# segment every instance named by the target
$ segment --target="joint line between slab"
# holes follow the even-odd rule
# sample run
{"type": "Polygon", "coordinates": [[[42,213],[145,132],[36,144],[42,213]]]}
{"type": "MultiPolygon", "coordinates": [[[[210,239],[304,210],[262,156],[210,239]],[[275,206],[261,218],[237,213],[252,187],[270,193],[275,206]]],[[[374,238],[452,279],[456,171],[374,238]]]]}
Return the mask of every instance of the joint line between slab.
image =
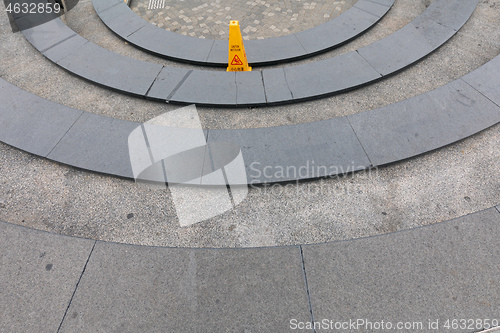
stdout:
{"type": "Polygon", "coordinates": [[[99,12],[97,13],[102,13],[106,11],[119,5],[120,5],[122,4],[118,2],[118,3],[115,4],[103,10],[102,10],[99,12]]]}
{"type": "Polygon", "coordinates": [[[39,52],[43,54],[45,52],[51,49],[56,46],[57,46],[66,41],[78,35],[79,34],[75,33],[74,34],[50,46],[43,50],[39,51],[39,52]]]}
{"type": "MultiPolygon", "coordinates": [[[[310,294],[308,285],[307,276],[305,265],[305,261],[304,258],[302,245],[299,246],[301,259],[302,269],[306,290],[308,302],[309,310],[311,317],[311,322],[314,323],[314,316],[313,311],[310,294]]],[[[313,326],[313,332],[317,333],[316,332],[316,330],[313,326]]]]}
{"type": "Polygon", "coordinates": [[[57,333],[59,333],[63,324],[70,307],[77,290],[82,278],[84,274],[92,254],[97,243],[97,239],[93,245],[91,249],[88,257],[83,268],[83,269],[77,282],[74,290],[69,302],[62,319],[59,326],[57,330],[57,333]]]}
{"type": "Polygon", "coordinates": [[[59,140],[50,151],[47,155],[43,156],[47,158],[49,158],[48,157],[60,143],[68,133],[79,120],[82,116],[82,115],[86,113],[85,111],[81,111],[81,113],[78,117],[74,122],[61,137],[59,140]]]}
{"type": "Polygon", "coordinates": [[[349,125],[351,128],[356,137],[368,160],[369,160],[370,166],[371,168],[373,165],[373,164],[366,150],[358,136],[350,121],[348,116],[346,116],[347,122],[348,120],[349,125]]]}
{"type": "Polygon", "coordinates": [[[500,205],[495,207],[500,214],[500,205]]]}
{"type": "MultiPolygon", "coordinates": [[[[382,79],[384,76],[384,74],[379,72],[370,62],[359,53],[359,49],[354,51],[370,66],[373,70],[379,74],[382,79]]],[[[390,74],[386,74],[388,75],[392,74],[391,72],[390,74]]],[[[366,83],[364,84],[368,83],[370,82],[364,82],[366,83]]],[[[373,81],[369,81],[371,82],[373,81]]]]}
{"type": "Polygon", "coordinates": [[[190,75],[193,71],[194,70],[189,70],[186,74],[166,98],[167,104],[173,96],[174,96],[177,91],[185,81],[190,75]]]}
{"type": "Polygon", "coordinates": [[[469,86],[480,94],[484,97],[490,101],[496,106],[500,108],[500,105],[498,104],[487,96],[485,95],[475,87],[469,83],[465,80],[464,81],[463,77],[458,79],[464,82],[469,86]]]}
{"type": "Polygon", "coordinates": [[[373,13],[367,11],[363,9],[356,6],[356,4],[354,4],[353,7],[357,8],[359,10],[371,15],[375,17],[379,18],[381,17],[373,13]]]}

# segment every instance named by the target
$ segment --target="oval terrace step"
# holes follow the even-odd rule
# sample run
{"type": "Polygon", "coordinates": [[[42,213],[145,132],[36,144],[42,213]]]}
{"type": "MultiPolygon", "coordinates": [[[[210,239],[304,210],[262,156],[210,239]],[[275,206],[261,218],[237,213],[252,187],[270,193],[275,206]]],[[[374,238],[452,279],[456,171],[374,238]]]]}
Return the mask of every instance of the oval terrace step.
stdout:
{"type": "MultiPolygon", "coordinates": [[[[207,142],[226,142],[240,146],[246,170],[248,184],[281,182],[336,175],[400,161],[444,146],[465,138],[500,122],[500,78],[497,74],[500,70],[500,55],[462,78],[427,93],[384,107],[352,115],[315,122],[295,125],[253,129],[205,130],[207,142]],[[298,170],[294,175],[287,170],[298,170]]],[[[107,117],[66,107],[36,96],[0,79],[0,97],[2,104],[0,111],[0,140],[12,146],[52,160],[87,170],[129,178],[133,178],[128,142],[130,134],[142,124],[107,117]]],[[[208,179],[201,179],[204,185],[224,185],[208,179]]],[[[211,171],[209,166],[200,171],[200,178],[211,171]]]]}
{"type": "MultiPolygon", "coordinates": [[[[321,25],[295,34],[260,40],[251,40],[245,41],[245,47],[250,65],[255,66],[268,65],[306,58],[342,45],[362,34],[374,25],[390,10],[395,0],[359,0],[354,6],[339,16],[321,25]]],[[[136,14],[121,0],[92,0],[94,8],[105,25],[124,40],[142,49],[158,56],[199,65],[227,66],[228,60],[228,40],[219,40],[203,39],[183,35],[160,28],[146,21],[136,14]]]]}
{"type": "Polygon", "coordinates": [[[57,18],[47,23],[32,28],[22,29],[29,26],[30,16],[17,17],[16,22],[29,42],[45,56],[70,72],[92,82],[121,92],[156,100],[182,104],[193,104],[209,106],[259,106],[281,104],[303,101],[343,92],[372,83],[405,68],[431,53],[448,40],[465,24],[477,6],[478,0],[434,0],[424,13],[404,27],[386,38],[355,51],[324,60],[283,68],[265,69],[261,71],[245,72],[235,72],[196,70],[165,66],[137,60],[120,55],[95,45],[77,34],[57,18]]]}

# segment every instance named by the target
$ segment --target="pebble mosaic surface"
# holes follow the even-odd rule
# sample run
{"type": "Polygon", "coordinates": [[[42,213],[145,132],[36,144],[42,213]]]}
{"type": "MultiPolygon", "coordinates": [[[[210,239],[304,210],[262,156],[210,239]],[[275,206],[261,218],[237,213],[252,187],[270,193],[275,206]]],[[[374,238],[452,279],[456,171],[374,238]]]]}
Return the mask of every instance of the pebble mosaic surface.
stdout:
{"type": "Polygon", "coordinates": [[[215,39],[228,39],[228,26],[230,20],[239,20],[242,33],[244,39],[261,39],[275,37],[294,33],[308,29],[326,22],[344,12],[353,6],[358,0],[345,0],[333,1],[319,0],[315,1],[301,0],[251,0],[247,1],[235,0],[213,0],[208,2],[200,0],[132,0],[130,4],[131,9],[146,20],[164,29],[182,34],[200,38],[215,39]]]}

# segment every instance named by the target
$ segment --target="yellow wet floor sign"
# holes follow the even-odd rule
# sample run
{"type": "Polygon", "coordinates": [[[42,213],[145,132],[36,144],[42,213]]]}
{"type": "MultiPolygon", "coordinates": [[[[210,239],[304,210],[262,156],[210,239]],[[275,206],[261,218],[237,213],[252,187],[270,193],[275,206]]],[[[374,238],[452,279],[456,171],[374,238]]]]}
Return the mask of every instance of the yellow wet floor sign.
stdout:
{"type": "Polygon", "coordinates": [[[228,64],[227,71],[251,71],[252,69],[248,64],[247,58],[240,29],[239,22],[237,21],[231,21],[229,27],[229,47],[228,64]]]}

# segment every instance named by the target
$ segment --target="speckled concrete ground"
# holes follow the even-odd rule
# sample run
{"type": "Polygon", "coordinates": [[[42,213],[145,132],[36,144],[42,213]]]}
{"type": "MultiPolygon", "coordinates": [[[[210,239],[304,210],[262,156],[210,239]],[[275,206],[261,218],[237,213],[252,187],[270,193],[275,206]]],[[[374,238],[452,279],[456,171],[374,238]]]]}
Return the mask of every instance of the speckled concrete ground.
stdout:
{"type": "MultiPolygon", "coordinates": [[[[498,125],[469,139],[425,155],[370,172],[363,172],[341,178],[320,180],[271,188],[251,188],[247,199],[230,212],[190,227],[180,228],[176,217],[170,192],[141,187],[131,181],[87,172],[48,161],[0,144],[0,220],[64,234],[125,243],[172,246],[205,247],[241,247],[312,243],[369,236],[431,224],[488,208],[500,203],[500,126],[498,125]]],[[[425,60],[394,77],[367,88],[321,100],[283,107],[248,109],[199,109],[205,128],[230,128],[257,127],[306,122],[354,113],[414,96],[449,82],[478,67],[500,53],[500,34],[497,23],[500,16],[500,0],[482,0],[470,21],[449,43],[425,60]]],[[[54,101],[80,109],[123,119],[145,121],[177,107],[124,96],[92,85],[72,76],[46,60],[26,42],[21,34],[12,34],[6,15],[0,15],[0,76],[22,88],[54,101]]],[[[92,41],[117,52],[140,59],[179,66],[184,66],[152,57],[127,45],[107,30],[94,13],[89,0],[81,0],[77,8],[68,14],[68,24],[76,31],[92,41]]],[[[424,10],[427,1],[399,0],[386,18],[364,36],[343,48],[315,58],[333,56],[375,41],[398,29],[424,10]]]]}
{"type": "Polygon", "coordinates": [[[314,1],[268,0],[245,1],[237,0],[214,0],[209,2],[198,0],[181,1],[165,0],[132,0],[130,4],[131,9],[147,21],[167,30],[195,37],[213,39],[228,39],[228,25],[230,20],[239,20],[242,33],[244,39],[259,39],[279,36],[302,31],[323,23],[339,15],[351,7],[358,0],[344,0],[332,1],[318,0],[314,1]]]}

